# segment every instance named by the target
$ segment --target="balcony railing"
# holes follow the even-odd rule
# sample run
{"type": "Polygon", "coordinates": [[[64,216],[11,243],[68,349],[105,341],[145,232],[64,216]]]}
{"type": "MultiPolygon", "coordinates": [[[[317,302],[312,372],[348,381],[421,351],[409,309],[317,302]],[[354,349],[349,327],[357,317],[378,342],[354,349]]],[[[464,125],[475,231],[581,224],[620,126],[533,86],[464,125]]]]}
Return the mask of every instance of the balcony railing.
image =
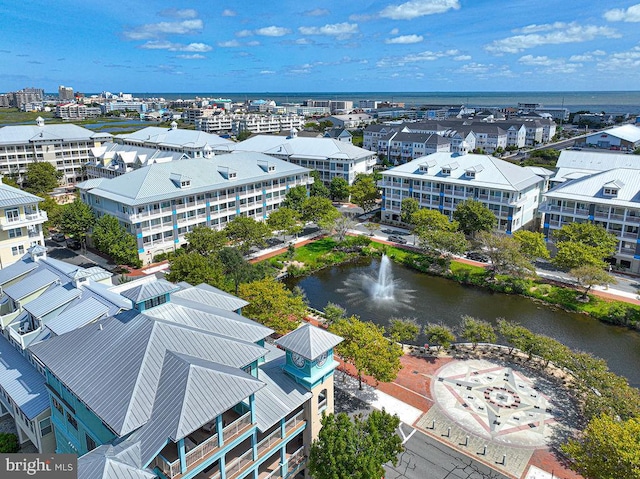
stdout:
{"type": "Polygon", "coordinates": [[[19,215],[18,217],[6,217],[0,219],[0,227],[4,230],[18,227],[27,225],[33,223],[42,222],[47,221],[48,217],[46,211],[38,211],[40,212],[19,215]]]}
{"type": "Polygon", "coordinates": [[[305,423],[304,411],[300,411],[300,412],[288,420],[285,424],[285,432],[287,435],[293,430],[298,428],[301,424],[305,423]]]}
{"type": "Polygon", "coordinates": [[[258,456],[262,456],[265,452],[269,450],[279,442],[282,440],[280,428],[275,429],[270,435],[263,439],[257,444],[257,448],[258,456]]]}
{"type": "Polygon", "coordinates": [[[229,463],[226,467],[226,475],[227,479],[233,479],[238,476],[242,472],[253,462],[253,450],[249,450],[243,454],[229,463]]]}
{"type": "Polygon", "coordinates": [[[214,434],[209,438],[192,450],[188,451],[185,456],[187,469],[189,468],[209,454],[218,448],[218,434],[214,434]]]}
{"type": "Polygon", "coordinates": [[[288,461],[288,470],[287,477],[291,477],[297,472],[299,468],[304,462],[306,458],[304,454],[304,446],[297,450],[289,456],[288,461]]]}
{"type": "Polygon", "coordinates": [[[167,462],[161,455],[158,455],[152,463],[152,468],[156,467],[166,476],[170,478],[177,476],[180,472],[180,462],[179,458],[171,463],[167,462]]]}

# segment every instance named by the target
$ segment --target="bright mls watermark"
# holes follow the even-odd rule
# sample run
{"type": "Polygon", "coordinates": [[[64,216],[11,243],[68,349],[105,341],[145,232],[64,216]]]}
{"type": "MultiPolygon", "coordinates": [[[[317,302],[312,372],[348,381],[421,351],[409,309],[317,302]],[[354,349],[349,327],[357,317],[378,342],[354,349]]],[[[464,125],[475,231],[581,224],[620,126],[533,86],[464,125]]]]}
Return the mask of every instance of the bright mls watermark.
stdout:
{"type": "Polygon", "coordinates": [[[77,479],[77,455],[73,454],[0,454],[0,478],[5,479],[39,478],[54,479],[77,479]]]}

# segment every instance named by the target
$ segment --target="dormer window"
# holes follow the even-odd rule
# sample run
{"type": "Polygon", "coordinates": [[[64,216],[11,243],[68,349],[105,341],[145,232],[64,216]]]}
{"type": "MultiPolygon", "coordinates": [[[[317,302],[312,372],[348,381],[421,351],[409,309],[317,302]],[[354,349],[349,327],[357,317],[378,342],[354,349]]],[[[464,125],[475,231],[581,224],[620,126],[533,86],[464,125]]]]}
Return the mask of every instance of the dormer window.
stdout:
{"type": "Polygon", "coordinates": [[[603,194],[606,196],[616,197],[618,194],[618,189],[614,188],[607,188],[605,187],[603,191],[603,194]]]}
{"type": "Polygon", "coordinates": [[[233,179],[237,177],[237,173],[232,171],[230,171],[228,175],[229,180],[230,179],[233,179]]]}
{"type": "Polygon", "coordinates": [[[451,173],[451,169],[447,167],[443,167],[441,170],[441,173],[446,176],[449,176],[451,173]]]}
{"type": "Polygon", "coordinates": [[[147,310],[154,307],[158,306],[167,302],[167,295],[163,295],[155,297],[154,297],[148,300],[144,301],[144,309],[147,310]]]}
{"type": "Polygon", "coordinates": [[[476,174],[476,172],[474,171],[466,171],[466,177],[471,179],[475,178],[476,174]]]}
{"type": "Polygon", "coordinates": [[[181,187],[189,187],[191,185],[191,181],[189,180],[182,180],[180,184],[181,187]]]}
{"type": "Polygon", "coordinates": [[[421,164],[420,163],[419,170],[420,172],[424,173],[428,173],[429,166],[425,163],[421,164]]]}

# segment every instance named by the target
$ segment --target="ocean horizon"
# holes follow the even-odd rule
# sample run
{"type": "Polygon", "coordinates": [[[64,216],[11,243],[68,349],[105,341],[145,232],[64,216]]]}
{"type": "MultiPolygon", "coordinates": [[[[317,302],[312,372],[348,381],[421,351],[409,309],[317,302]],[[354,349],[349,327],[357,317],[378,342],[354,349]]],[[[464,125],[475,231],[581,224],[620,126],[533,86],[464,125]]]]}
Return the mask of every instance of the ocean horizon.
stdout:
{"type": "Polygon", "coordinates": [[[583,110],[596,112],[640,114],[640,91],[581,91],[547,92],[533,91],[511,92],[216,92],[211,92],[137,92],[131,94],[138,98],[164,98],[168,100],[204,98],[228,98],[235,102],[258,99],[273,100],[277,103],[291,102],[298,103],[308,99],[327,100],[353,100],[355,108],[360,100],[374,100],[404,103],[408,108],[424,105],[464,105],[470,107],[516,107],[518,103],[539,103],[546,107],[564,107],[573,112],[583,110]]]}

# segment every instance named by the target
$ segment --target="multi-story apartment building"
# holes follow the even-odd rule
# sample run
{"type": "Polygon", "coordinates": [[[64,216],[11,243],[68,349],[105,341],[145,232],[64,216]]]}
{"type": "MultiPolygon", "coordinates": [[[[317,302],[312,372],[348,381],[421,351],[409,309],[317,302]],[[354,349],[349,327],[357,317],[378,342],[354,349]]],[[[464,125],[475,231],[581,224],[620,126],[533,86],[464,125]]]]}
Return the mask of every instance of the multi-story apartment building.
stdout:
{"type": "Polygon", "coordinates": [[[329,121],[336,127],[353,129],[357,128],[361,128],[370,124],[375,120],[371,115],[364,113],[347,113],[349,114],[333,115],[326,118],[325,121],[329,121]]]}
{"type": "Polygon", "coordinates": [[[452,143],[450,139],[440,135],[423,133],[396,132],[388,134],[387,137],[378,141],[378,154],[384,154],[391,161],[395,164],[401,164],[426,155],[437,152],[451,152],[452,143]]]}
{"type": "Polygon", "coordinates": [[[216,114],[206,116],[198,117],[193,121],[196,126],[196,130],[203,131],[208,133],[231,132],[233,129],[235,115],[225,113],[225,112],[218,110],[216,114]]]}
{"type": "Polygon", "coordinates": [[[278,159],[285,160],[293,164],[318,171],[324,184],[329,184],[334,177],[343,177],[351,185],[357,174],[362,173],[368,174],[372,173],[377,160],[376,154],[348,143],[329,138],[320,138],[298,137],[297,130],[293,129],[288,137],[284,137],[265,135],[258,135],[231,146],[234,151],[257,151],[278,159]]]}
{"type": "Polygon", "coordinates": [[[30,87],[14,92],[10,92],[7,94],[9,99],[9,106],[17,108],[21,108],[24,104],[41,102],[44,98],[44,90],[39,88],[34,88],[30,87]]]}
{"type": "Polygon", "coordinates": [[[156,254],[174,250],[185,242],[185,235],[198,225],[221,229],[238,214],[261,220],[266,219],[271,211],[277,209],[284,199],[289,188],[314,183],[307,169],[260,153],[248,152],[238,152],[207,158],[198,158],[154,164],[111,179],[97,178],[78,185],[82,200],[90,206],[97,215],[109,214],[118,218],[128,231],[136,236],[139,256],[144,263],[150,263],[156,254]]]}
{"type": "Polygon", "coordinates": [[[35,126],[25,125],[13,125],[0,128],[0,174],[17,176],[19,183],[29,164],[38,161],[47,161],[63,174],[63,184],[72,185],[85,179],[84,165],[89,159],[89,152],[91,148],[100,146],[103,142],[111,140],[112,136],[107,133],[97,133],[73,124],[65,124],[45,125],[44,120],[39,116],[35,126]]]}
{"type": "Polygon", "coordinates": [[[209,286],[176,285],[152,277],[118,286],[119,294],[134,304],[132,310],[112,316],[33,346],[31,351],[45,370],[58,452],[80,454],[78,477],[84,479],[103,477],[206,479],[249,477],[275,477],[292,478],[305,470],[310,445],[319,433],[321,414],[333,412],[333,373],[338,364],[333,358],[333,350],[343,339],[308,324],[276,340],[277,347],[265,341],[272,330],[241,316],[240,310],[246,302],[209,286]]]}
{"type": "Polygon", "coordinates": [[[132,307],[129,300],[111,291],[111,273],[97,267],[86,269],[46,257],[46,247],[35,245],[16,262],[0,269],[0,330],[0,416],[8,415],[13,418],[19,441],[23,446],[30,442],[40,453],[53,453],[57,448],[51,420],[51,413],[42,364],[34,359],[30,349],[32,345],[66,333],[98,319],[132,307]]]}
{"type": "Polygon", "coordinates": [[[258,134],[267,133],[278,133],[282,131],[290,131],[293,129],[303,129],[305,122],[305,117],[293,114],[283,115],[266,115],[250,114],[248,115],[242,115],[234,117],[232,130],[233,134],[238,134],[245,131],[258,134]]]}
{"type": "Polygon", "coordinates": [[[347,100],[320,100],[308,99],[303,102],[303,106],[328,108],[331,113],[341,112],[353,110],[353,101],[347,100]]]}
{"type": "Polygon", "coordinates": [[[415,198],[422,208],[435,209],[451,218],[457,204],[469,198],[479,201],[492,211],[498,219],[497,228],[509,234],[532,222],[535,218],[545,180],[530,169],[520,167],[488,155],[439,153],[434,153],[383,172],[383,178],[379,185],[383,190],[382,221],[386,223],[400,223],[401,201],[406,198],[415,198]]]}
{"type": "Polygon", "coordinates": [[[74,100],[74,91],[72,87],[67,87],[61,84],[58,88],[58,96],[60,101],[70,101],[74,100]]]}
{"type": "Polygon", "coordinates": [[[122,134],[114,137],[113,141],[120,144],[158,149],[164,151],[171,152],[184,153],[192,158],[205,157],[213,153],[225,152],[228,151],[228,146],[235,144],[231,141],[203,131],[186,130],[177,128],[177,123],[173,120],[169,129],[160,127],[148,127],[129,134],[122,134]]]}
{"type": "Polygon", "coordinates": [[[18,261],[30,247],[37,244],[44,245],[43,224],[47,219],[47,212],[39,210],[39,203],[44,199],[12,187],[0,182],[0,269],[8,266],[18,261]]]}
{"type": "Polygon", "coordinates": [[[97,118],[101,113],[100,107],[88,107],[82,103],[71,102],[71,103],[56,104],[55,117],[65,120],[80,120],[88,118],[97,118]]]}
{"type": "Polygon", "coordinates": [[[615,256],[611,259],[611,263],[635,274],[640,273],[640,206],[636,200],[640,191],[640,162],[635,155],[602,153],[589,151],[563,151],[558,161],[556,174],[551,180],[555,186],[544,194],[540,209],[544,216],[544,235],[553,242],[553,231],[573,222],[590,222],[601,225],[609,232],[614,234],[619,240],[615,256]]]}
{"type": "MultiPolygon", "coordinates": [[[[187,154],[177,152],[160,150],[156,148],[150,148],[112,143],[106,143],[98,147],[90,149],[90,160],[85,164],[87,177],[90,179],[95,178],[113,178],[140,168],[157,163],[163,163],[181,160],[190,158],[187,154]]],[[[211,153],[206,157],[212,157],[211,153]]]]}
{"type": "Polygon", "coordinates": [[[214,115],[219,115],[225,111],[212,108],[187,108],[182,114],[182,118],[185,123],[195,125],[198,119],[202,119],[210,117],[214,115]]]}
{"type": "Polygon", "coordinates": [[[117,100],[113,101],[107,101],[101,104],[100,108],[103,114],[111,112],[116,111],[124,112],[128,110],[137,112],[141,114],[147,112],[148,108],[147,104],[143,102],[130,100],[117,100]]]}

